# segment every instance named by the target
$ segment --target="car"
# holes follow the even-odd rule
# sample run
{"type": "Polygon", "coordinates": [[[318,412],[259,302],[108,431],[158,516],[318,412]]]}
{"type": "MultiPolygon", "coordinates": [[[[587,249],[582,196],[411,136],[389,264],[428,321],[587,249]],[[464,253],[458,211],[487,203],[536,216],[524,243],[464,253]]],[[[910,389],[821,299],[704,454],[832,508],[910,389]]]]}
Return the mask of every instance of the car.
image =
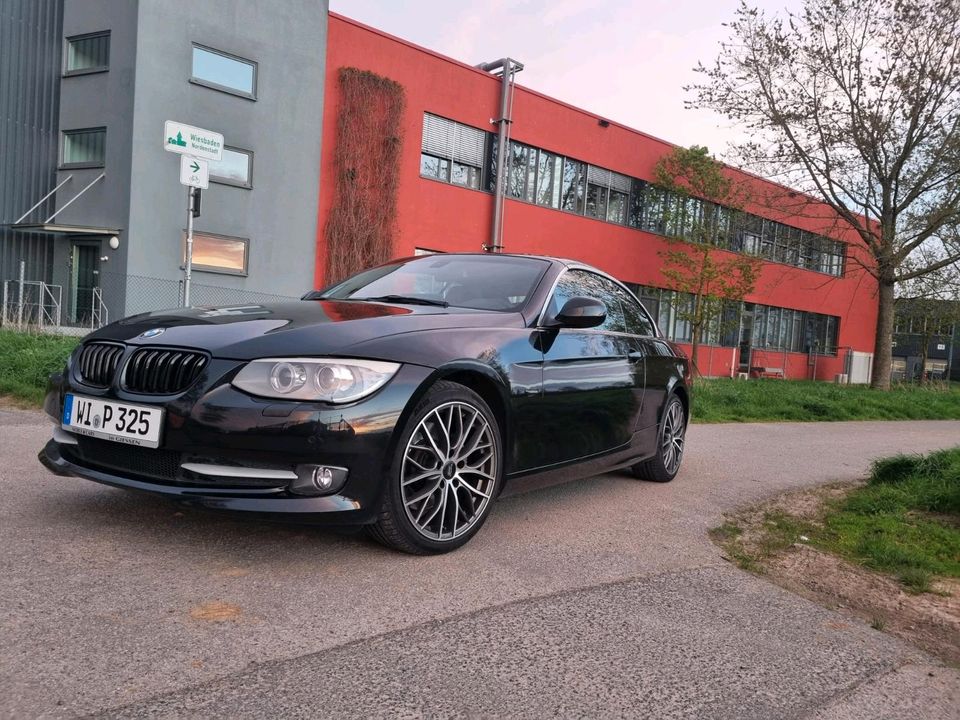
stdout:
{"type": "Polygon", "coordinates": [[[658,483],[672,480],[680,470],[690,409],[690,366],[682,351],[662,337],[654,320],[627,287],[601,271],[574,261],[536,256],[480,253],[428,255],[389,261],[289,303],[150,312],[119,320],[89,334],[71,355],[62,373],[52,376],[44,407],[56,428],[38,457],[51,472],[159,495],[211,509],[253,514],[259,517],[365,527],[379,542],[408,553],[433,554],[459,548],[480,530],[504,485],[523,477],[579,478],[622,468],[658,483]]]}

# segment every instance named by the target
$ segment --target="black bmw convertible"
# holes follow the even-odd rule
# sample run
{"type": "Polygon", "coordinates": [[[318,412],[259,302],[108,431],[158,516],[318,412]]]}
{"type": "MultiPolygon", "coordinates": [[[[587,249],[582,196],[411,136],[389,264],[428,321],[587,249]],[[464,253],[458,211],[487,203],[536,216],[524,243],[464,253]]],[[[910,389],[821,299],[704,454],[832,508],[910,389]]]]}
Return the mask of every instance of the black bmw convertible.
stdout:
{"type": "Polygon", "coordinates": [[[586,476],[627,467],[640,478],[663,482],[673,479],[680,467],[689,412],[689,364],[682,352],[660,336],[654,321],[629,290],[610,276],[575,262],[532,256],[477,254],[441,254],[394,261],[363,272],[293,303],[155,312],[126,318],[90,334],[70,357],[62,375],[53,375],[44,407],[57,426],[39,458],[50,471],[124,488],[146,491],[211,508],[314,522],[367,526],[375,539],[410,553],[440,553],[462,546],[480,529],[505,483],[525,475],[586,476]]]}

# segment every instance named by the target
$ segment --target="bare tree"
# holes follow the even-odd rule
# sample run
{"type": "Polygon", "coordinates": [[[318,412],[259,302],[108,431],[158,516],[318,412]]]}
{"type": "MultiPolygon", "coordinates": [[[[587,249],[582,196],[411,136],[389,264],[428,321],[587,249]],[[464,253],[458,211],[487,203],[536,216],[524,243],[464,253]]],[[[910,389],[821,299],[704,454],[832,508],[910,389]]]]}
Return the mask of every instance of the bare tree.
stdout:
{"type": "Polygon", "coordinates": [[[677,316],[691,325],[692,365],[697,368],[699,347],[708,328],[717,327],[722,333],[729,329],[722,327],[725,308],[732,302],[738,302],[755,289],[762,262],[756,257],[732,253],[724,248],[728,234],[736,231],[743,207],[748,198],[746,186],[733,180],[720,162],[713,158],[706,147],[694,146],[688,149],[677,147],[658,161],[655,170],[656,186],[670,192],[676,200],[663,212],[669,247],[658,253],[663,261],[661,272],[673,290],[692,295],[692,303],[674,302],[677,316]]]}
{"type": "Polygon", "coordinates": [[[750,169],[823,200],[855,234],[862,253],[850,253],[850,259],[877,280],[879,302],[872,386],[889,388],[895,285],[924,276],[960,261],[960,0],[805,0],[802,11],[772,18],[743,2],[729,26],[731,37],[712,66],[699,66],[704,80],[688,89],[695,95],[689,106],[713,109],[744,127],[751,139],[734,147],[732,159],[750,169]]]}

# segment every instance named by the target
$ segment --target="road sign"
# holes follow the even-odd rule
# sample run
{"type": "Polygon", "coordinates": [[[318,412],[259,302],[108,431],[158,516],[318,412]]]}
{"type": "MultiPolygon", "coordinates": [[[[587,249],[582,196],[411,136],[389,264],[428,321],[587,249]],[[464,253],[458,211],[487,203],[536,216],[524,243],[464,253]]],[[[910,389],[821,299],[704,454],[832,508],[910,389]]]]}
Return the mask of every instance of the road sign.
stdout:
{"type": "Polygon", "coordinates": [[[164,131],[164,149],[168,151],[211,160],[221,160],[224,141],[223,135],[215,132],[168,120],[165,124],[164,131]]]}
{"type": "Polygon", "coordinates": [[[186,186],[198,188],[207,189],[209,185],[209,175],[208,162],[188,155],[182,155],[180,166],[180,183],[186,186]]]}

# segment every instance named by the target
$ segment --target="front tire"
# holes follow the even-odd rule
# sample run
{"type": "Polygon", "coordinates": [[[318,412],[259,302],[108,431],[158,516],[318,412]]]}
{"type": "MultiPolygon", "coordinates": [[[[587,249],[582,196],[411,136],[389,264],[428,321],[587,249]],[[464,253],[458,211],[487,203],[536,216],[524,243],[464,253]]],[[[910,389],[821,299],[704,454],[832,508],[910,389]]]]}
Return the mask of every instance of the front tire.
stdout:
{"type": "Polygon", "coordinates": [[[657,450],[655,456],[632,467],[633,474],[640,479],[656,482],[668,482],[674,479],[679,471],[682,460],[685,443],[685,435],[687,424],[686,412],[681,399],[672,393],[668,399],[663,411],[657,437],[657,450]]]}
{"type": "Polygon", "coordinates": [[[483,398],[467,387],[448,381],[438,381],[426,394],[407,421],[396,448],[379,517],[370,531],[375,540],[395,549],[414,554],[436,554],[448,552],[462,546],[477,533],[489,515],[493,501],[499,490],[503,472],[501,435],[497,419],[483,398]]]}

